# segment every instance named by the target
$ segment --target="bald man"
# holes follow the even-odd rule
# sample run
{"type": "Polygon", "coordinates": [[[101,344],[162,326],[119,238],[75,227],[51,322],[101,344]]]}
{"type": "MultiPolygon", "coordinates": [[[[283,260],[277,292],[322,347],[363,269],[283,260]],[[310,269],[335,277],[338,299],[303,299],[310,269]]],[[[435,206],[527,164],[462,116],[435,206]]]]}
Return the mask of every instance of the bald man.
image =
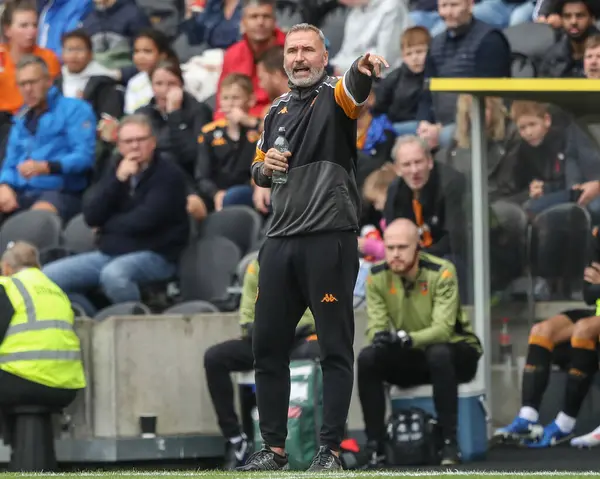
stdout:
{"type": "Polygon", "coordinates": [[[384,236],[386,260],[373,266],[367,280],[366,294],[368,319],[367,330],[368,346],[362,350],[358,358],[358,385],[367,438],[370,466],[377,467],[385,461],[383,446],[385,437],[384,415],[385,411],[384,382],[406,388],[428,383],[433,385],[434,402],[444,441],[441,465],[450,465],[460,463],[460,451],[456,439],[458,383],[471,381],[476,374],[478,361],[482,353],[480,342],[473,332],[469,319],[461,307],[455,268],[450,262],[419,250],[419,230],[411,220],[397,219],[387,227],[384,236]]]}

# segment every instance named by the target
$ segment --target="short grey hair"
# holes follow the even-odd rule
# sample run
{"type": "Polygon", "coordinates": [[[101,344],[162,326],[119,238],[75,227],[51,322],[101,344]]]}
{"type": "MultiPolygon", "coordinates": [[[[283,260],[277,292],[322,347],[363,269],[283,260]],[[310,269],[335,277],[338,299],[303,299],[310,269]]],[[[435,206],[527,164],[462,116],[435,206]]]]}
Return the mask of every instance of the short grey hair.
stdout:
{"type": "Polygon", "coordinates": [[[49,71],[48,66],[44,60],[40,57],[36,55],[23,55],[19,60],[16,66],[16,70],[18,71],[32,65],[37,65],[41,68],[44,75],[47,76],[51,76],[49,71]]]}
{"type": "Polygon", "coordinates": [[[12,241],[7,244],[7,248],[2,255],[1,261],[7,264],[16,272],[23,269],[30,268],[41,268],[38,248],[31,244],[23,241],[12,242],[12,241]]]}
{"type": "Polygon", "coordinates": [[[155,135],[154,129],[150,119],[147,115],[139,113],[127,115],[119,122],[118,133],[127,125],[133,124],[146,127],[151,132],[152,136],[156,136],[155,135]]]}
{"type": "Polygon", "coordinates": [[[414,135],[402,135],[396,139],[391,152],[391,157],[395,163],[400,148],[404,145],[413,143],[418,144],[423,151],[426,157],[430,159],[432,158],[431,151],[429,146],[426,141],[418,136],[414,135]]]}
{"type": "Polygon", "coordinates": [[[324,47],[325,47],[326,43],[326,38],[322,31],[317,27],[311,24],[307,23],[299,23],[301,24],[296,24],[291,27],[287,32],[286,37],[293,33],[298,32],[305,32],[309,31],[313,32],[317,34],[324,47]]]}

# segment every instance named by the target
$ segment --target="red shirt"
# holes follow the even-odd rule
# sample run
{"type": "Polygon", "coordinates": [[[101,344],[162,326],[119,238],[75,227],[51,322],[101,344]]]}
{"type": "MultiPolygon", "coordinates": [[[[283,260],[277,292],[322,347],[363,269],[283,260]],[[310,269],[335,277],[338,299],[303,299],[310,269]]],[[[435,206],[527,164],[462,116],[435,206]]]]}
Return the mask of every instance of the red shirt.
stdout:
{"type": "MultiPolygon", "coordinates": [[[[248,75],[252,80],[256,102],[255,106],[249,111],[250,115],[257,117],[261,117],[266,106],[270,105],[270,101],[266,92],[259,87],[255,59],[255,55],[251,48],[246,36],[244,34],[244,38],[227,49],[224,56],[222,70],[219,80],[219,85],[216,98],[216,106],[214,116],[215,121],[224,117],[219,107],[220,87],[222,80],[231,73],[238,73],[248,75]]],[[[283,46],[285,39],[285,33],[275,28],[273,41],[265,49],[275,46],[283,46]]]]}

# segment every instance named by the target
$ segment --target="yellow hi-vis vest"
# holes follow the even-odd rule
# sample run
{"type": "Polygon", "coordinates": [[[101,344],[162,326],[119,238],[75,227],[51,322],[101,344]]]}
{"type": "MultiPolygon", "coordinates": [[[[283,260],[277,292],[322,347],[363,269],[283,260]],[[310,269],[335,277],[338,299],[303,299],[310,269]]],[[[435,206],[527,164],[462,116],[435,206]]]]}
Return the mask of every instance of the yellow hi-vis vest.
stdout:
{"type": "Polygon", "coordinates": [[[37,268],[31,268],[20,271],[11,277],[0,277],[0,283],[4,288],[15,311],[3,341],[0,345],[0,369],[9,373],[39,384],[53,388],[72,389],[81,389],[87,386],[81,358],[80,342],[74,331],[74,316],[70,301],[63,291],[37,268]]]}

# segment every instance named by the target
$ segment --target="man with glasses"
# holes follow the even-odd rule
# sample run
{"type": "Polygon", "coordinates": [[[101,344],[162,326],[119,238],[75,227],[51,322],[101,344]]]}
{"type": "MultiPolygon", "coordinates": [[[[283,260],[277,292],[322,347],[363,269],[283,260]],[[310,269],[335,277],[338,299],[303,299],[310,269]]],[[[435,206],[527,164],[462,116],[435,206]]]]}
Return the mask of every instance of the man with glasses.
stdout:
{"type": "Polygon", "coordinates": [[[54,212],[66,221],[81,211],[82,192],[87,188],[89,173],[94,163],[96,136],[96,119],[92,109],[88,104],[78,99],[64,97],[53,85],[47,65],[42,58],[32,55],[22,56],[17,65],[16,80],[25,105],[14,118],[7,145],[5,158],[0,171],[0,212],[5,216],[29,208],[54,212]]]}
{"type": "Polygon", "coordinates": [[[175,275],[179,256],[187,242],[189,231],[189,222],[186,210],[187,194],[185,175],[176,164],[161,157],[156,151],[156,140],[147,116],[135,114],[124,118],[119,126],[117,144],[121,158],[115,167],[110,169],[89,192],[83,206],[83,212],[86,223],[96,231],[98,250],[73,256],[50,263],[44,268],[44,272],[90,315],[94,315],[95,307],[84,295],[100,287],[105,296],[113,303],[141,301],[139,285],[167,280],[175,275]]]}

